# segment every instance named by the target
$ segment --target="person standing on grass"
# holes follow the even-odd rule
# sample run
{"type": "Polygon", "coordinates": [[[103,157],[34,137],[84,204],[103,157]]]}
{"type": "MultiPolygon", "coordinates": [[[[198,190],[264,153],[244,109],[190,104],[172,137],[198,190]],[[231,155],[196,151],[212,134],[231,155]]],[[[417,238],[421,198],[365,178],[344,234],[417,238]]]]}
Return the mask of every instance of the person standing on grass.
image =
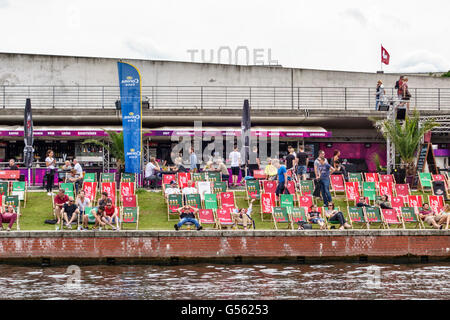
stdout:
{"type": "Polygon", "coordinates": [[[332,201],[332,199],[330,191],[330,175],[335,171],[327,161],[326,163],[324,158],[319,158],[319,165],[317,169],[319,176],[318,176],[321,189],[322,197],[325,206],[328,206],[328,203],[332,201]]]}
{"type": "Polygon", "coordinates": [[[280,160],[276,159],[272,161],[277,169],[277,175],[278,183],[276,191],[277,198],[281,195],[280,194],[288,193],[288,191],[286,187],[287,177],[287,170],[285,165],[284,164],[284,160],[282,159],[280,160]]]}
{"type": "Polygon", "coordinates": [[[304,147],[300,145],[296,158],[297,170],[297,174],[299,178],[299,180],[307,180],[307,170],[308,160],[309,162],[308,156],[304,151],[304,147]]]}
{"type": "Polygon", "coordinates": [[[17,214],[15,211],[14,206],[10,205],[7,208],[6,212],[0,214],[0,231],[4,230],[3,229],[3,223],[9,223],[8,228],[7,226],[7,231],[10,231],[17,219],[17,214]]]}
{"type": "Polygon", "coordinates": [[[78,222],[78,218],[80,214],[80,211],[75,203],[74,199],[73,197],[69,197],[68,202],[63,205],[61,212],[63,219],[65,222],[65,224],[68,229],[72,229],[72,224],[76,218],[78,222]]]}
{"type": "MultiPolygon", "coordinates": [[[[241,162],[241,155],[239,151],[238,153],[238,148],[239,147],[235,146],[233,151],[229,154],[229,158],[231,162],[232,180],[232,186],[236,186],[239,174],[241,162]]],[[[246,176],[242,177],[245,178],[245,177],[246,176]]]]}
{"type": "Polygon", "coordinates": [[[54,156],[54,152],[52,150],[48,150],[46,154],[46,158],[45,160],[47,171],[46,170],[47,182],[46,186],[47,194],[47,195],[51,196],[52,194],[52,190],[54,182],[54,178],[56,167],[56,160],[52,157],[54,156]]]}

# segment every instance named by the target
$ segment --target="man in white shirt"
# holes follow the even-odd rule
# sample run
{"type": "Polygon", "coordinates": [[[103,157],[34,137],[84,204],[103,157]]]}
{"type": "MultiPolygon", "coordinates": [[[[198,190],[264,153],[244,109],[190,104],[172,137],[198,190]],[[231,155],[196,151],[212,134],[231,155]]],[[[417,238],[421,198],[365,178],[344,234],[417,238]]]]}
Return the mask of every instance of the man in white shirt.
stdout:
{"type": "Polygon", "coordinates": [[[229,158],[231,162],[232,180],[232,184],[233,186],[237,184],[239,173],[241,161],[241,155],[239,151],[238,153],[238,148],[239,147],[235,146],[233,151],[229,154],[229,158]]]}
{"type": "Polygon", "coordinates": [[[193,181],[188,181],[188,186],[184,188],[183,189],[182,191],[183,195],[190,194],[194,194],[198,193],[198,190],[194,187],[193,186],[193,181]]]}
{"type": "Polygon", "coordinates": [[[175,181],[171,181],[169,186],[165,188],[165,195],[167,196],[171,194],[181,194],[180,190],[177,188],[176,183],[175,181]]]}
{"type": "Polygon", "coordinates": [[[144,180],[148,183],[149,183],[151,188],[156,188],[158,184],[158,181],[162,179],[156,173],[160,171],[160,168],[156,161],[155,157],[151,157],[145,168],[145,175],[144,180]]]}
{"type": "Polygon", "coordinates": [[[83,176],[83,170],[80,164],[76,158],[74,159],[73,160],[73,169],[75,169],[76,170],[78,175],[82,178],[83,176]]]}

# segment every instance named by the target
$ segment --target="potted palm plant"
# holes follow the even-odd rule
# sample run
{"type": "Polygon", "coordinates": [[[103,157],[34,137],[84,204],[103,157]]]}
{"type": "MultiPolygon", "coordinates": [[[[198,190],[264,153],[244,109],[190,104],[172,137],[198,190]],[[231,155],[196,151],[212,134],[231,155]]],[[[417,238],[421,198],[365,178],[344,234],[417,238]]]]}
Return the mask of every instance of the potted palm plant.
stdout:
{"type": "Polygon", "coordinates": [[[392,121],[388,119],[380,120],[369,119],[374,122],[375,127],[381,132],[385,139],[390,139],[394,146],[397,153],[399,154],[401,163],[400,170],[405,170],[407,180],[414,176],[416,173],[415,157],[420,144],[425,134],[438,125],[433,119],[429,119],[422,121],[420,119],[420,113],[415,109],[411,116],[406,115],[404,121],[392,121]]]}

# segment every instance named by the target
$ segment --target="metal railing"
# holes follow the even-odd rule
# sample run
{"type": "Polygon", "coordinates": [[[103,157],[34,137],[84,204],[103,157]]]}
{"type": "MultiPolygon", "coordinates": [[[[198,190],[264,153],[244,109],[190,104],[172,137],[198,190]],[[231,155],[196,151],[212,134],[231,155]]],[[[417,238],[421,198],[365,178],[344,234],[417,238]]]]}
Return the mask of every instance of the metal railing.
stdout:
{"type": "MultiPolygon", "coordinates": [[[[375,110],[375,88],[347,87],[260,87],[216,86],[142,86],[142,96],[144,108],[153,109],[242,109],[243,99],[249,99],[252,109],[275,109],[279,110],[302,109],[367,110],[375,110]]],[[[108,109],[114,109],[116,101],[120,99],[119,86],[0,86],[0,103],[3,108],[24,108],[26,98],[31,98],[33,108],[52,108],[63,109],[67,108],[108,109]]],[[[422,110],[450,110],[450,88],[411,88],[411,94],[410,107],[422,110]]],[[[386,88],[386,95],[396,97],[396,90],[392,88],[386,88]]]]}

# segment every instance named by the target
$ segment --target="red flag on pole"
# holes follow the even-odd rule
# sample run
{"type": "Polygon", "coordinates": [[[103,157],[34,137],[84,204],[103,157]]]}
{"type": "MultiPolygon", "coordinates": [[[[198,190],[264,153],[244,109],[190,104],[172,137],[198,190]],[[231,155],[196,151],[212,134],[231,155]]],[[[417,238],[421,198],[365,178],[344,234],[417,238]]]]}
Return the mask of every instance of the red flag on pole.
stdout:
{"type": "Polygon", "coordinates": [[[382,45],[381,47],[381,62],[387,65],[389,65],[390,59],[390,55],[387,51],[382,45]]]}

